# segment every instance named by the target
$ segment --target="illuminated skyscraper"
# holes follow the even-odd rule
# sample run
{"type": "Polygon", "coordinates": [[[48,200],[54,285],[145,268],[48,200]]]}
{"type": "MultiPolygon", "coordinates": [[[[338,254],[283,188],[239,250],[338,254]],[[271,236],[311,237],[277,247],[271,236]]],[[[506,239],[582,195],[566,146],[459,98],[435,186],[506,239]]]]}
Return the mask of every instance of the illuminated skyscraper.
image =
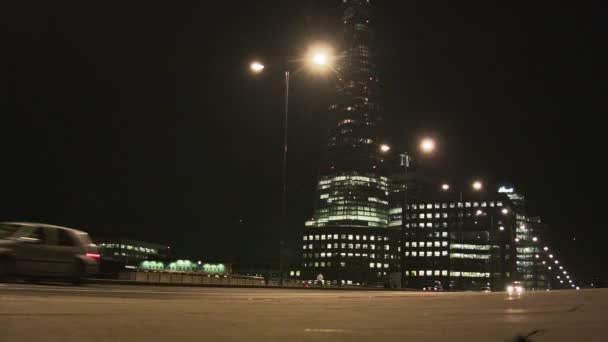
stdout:
{"type": "Polygon", "coordinates": [[[389,189],[384,157],[379,149],[382,142],[381,131],[383,108],[380,82],[371,52],[372,36],[369,13],[370,7],[369,0],[343,0],[343,27],[342,52],[336,67],[338,76],[335,101],[329,108],[329,137],[324,149],[313,217],[306,224],[306,231],[303,240],[303,264],[304,276],[313,277],[320,273],[327,280],[339,282],[367,283],[376,282],[386,274],[395,260],[388,229],[388,205],[389,189]]]}

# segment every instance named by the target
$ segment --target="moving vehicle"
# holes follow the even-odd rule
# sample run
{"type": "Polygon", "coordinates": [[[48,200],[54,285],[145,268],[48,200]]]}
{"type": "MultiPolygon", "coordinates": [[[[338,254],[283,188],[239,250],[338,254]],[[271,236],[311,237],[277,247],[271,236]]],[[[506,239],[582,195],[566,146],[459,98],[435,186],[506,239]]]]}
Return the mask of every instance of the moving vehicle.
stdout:
{"type": "Polygon", "coordinates": [[[100,255],[97,249],[86,232],[64,227],[35,223],[13,222],[0,222],[0,279],[16,276],[29,279],[44,278],[57,278],[66,279],[75,284],[81,283],[84,277],[97,272],[99,265],[100,255]]]}
{"type": "Polygon", "coordinates": [[[423,291],[443,291],[442,283],[439,281],[436,280],[431,283],[430,283],[422,288],[423,291]]]}
{"type": "Polygon", "coordinates": [[[508,285],[506,289],[509,294],[518,293],[516,294],[521,294],[524,290],[523,284],[519,281],[515,281],[510,285],[508,285]]]}

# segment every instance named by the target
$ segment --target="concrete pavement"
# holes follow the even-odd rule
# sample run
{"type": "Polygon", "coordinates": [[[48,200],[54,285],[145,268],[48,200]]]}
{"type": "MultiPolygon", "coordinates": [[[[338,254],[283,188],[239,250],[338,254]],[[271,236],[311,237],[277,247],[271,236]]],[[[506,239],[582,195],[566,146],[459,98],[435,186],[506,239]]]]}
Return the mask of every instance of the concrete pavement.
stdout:
{"type": "Polygon", "coordinates": [[[261,341],[349,341],[358,340],[383,341],[513,341],[518,334],[525,335],[538,331],[530,337],[532,341],[569,341],[577,339],[588,341],[605,341],[608,333],[608,290],[529,292],[519,296],[510,297],[505,293],[443,293],[368,291],[335,291],[280,289],[191,288],[174,287],[89,285],[80,287],[53,285],[0,284],[0,341],[261,341]]]}

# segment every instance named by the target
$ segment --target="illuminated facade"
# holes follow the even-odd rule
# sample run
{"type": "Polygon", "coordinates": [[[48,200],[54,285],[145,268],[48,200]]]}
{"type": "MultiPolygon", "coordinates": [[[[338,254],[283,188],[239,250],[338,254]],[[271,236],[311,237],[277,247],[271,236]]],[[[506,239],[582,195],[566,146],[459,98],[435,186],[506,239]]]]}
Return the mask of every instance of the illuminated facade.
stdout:
{"type": "Polygon", "coordinates": [[[313,217],[305,223],[306,231],[302,241],[303,277],[314,279],[319,273],[332,282],[373,283],[386,274],[395,258],[391,245],[394,241],[388,228],[389,214],[389,187],[384,158],[380,151],[382,139],[380,133],[383,110],[380,81],[371,57],[370,46],[372,39],[369,12],[370,7],[369,0],[343,0],[344,15],[342,19],[344,32],[342,50],[337,66],[338,82],[335,101],[329,108],[329,137],[324,149],[313,217]]]}
{"type": "MultiPolygon", "coordinates": [[[[444,288],[457,289],[475,289],[490,288],[501,291],[507,282],[515,279],[515,253],[514,248],[515,220],[516,214],[515,207],[508,197],[502,194],[487,195],[474,193],[458,195],[453,193],[441,193],[434,195],[420,196],[406,206],[406,231],[403,246],[405,248],[406,286],[412,288],[422,288],[440,280],[444,288]]],[[[396,201],[394,207],[390,210],[391,218],[390,226],[401,227],[402,207],[396,201]]]]}
{"type": "Polygon", "coordinates": [[[126,239],[98,239],[96,243],[99,249],[103,261],[111,261],[123,263],[127,265],[139,265],[140,261],[151,260],[159,260],[164,261],[169,259],[171,255],[170,247],[163,245],[148,242],[126,239]]]}
{"type": "Polygon", "coordinates": [[[530,290],[540,290],[548,288],[548,280],[546,275],[545,268],[540,259],[542,252],[540,246],[534,239],[538,240],[545,230],[545,226],[541,221],[541,217],[528,217],[525,206],[525,196],[520,193],[512,186],[501,186],[497,192],[507,195],[517,209],[516,228],[516,237],[517,241],[516,256],[517,275],[518,279],[522,281],[524,287],[530,290]]]}

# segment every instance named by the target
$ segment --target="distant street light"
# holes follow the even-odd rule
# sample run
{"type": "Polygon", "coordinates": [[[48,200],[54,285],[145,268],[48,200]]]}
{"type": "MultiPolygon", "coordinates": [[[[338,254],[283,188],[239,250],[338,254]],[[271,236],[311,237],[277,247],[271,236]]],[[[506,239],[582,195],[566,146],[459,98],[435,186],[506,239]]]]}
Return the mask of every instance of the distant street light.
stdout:
{"type": "Polygon", "coordinates": [[[444,191],[448,191],[450,189],[450,185],[446,183],[444,183],[443,185],[442,183],[441,189],[444,191]]]}
{"type": "Polygon", "coordinates": [[[265,68],[263,64],[262,64],[259,62],[255,61],[251,63],[250,68],[254,73],[258,73],[262,72],[264,68],[265,68]]]}
{"type": "Polygon", "coordinates": [[[482,189],[483,188],[483,184],[479,181],[474,181],[472,185],[473,189],[478,191],[482,189]]]}
{"type": "Polygon", "coordinates": [[[391,149],[389,145],[384,144],[380,146],[380,150],[383,152],[387,152],[391,150],[389,149],[391,149]]]}
{"type": "Polygon", "coordinates": [[[505,215],[508,214],[508,209],[504,208],[501,210],[501,213],[505,215]]]}
{"type": "Polygon", "coordinates": [[[537,243],[538,239],[537,237],[533,237],[532,239],[535,243],[536,241],[537,243]]]}
{"type": "Polygon", "coordinates": [[[433,139],[429,138],[426,138],[421,141],[420,146],[421,151],[425,153],[429,153],[435,150],[435,142],[433,139]]]}

